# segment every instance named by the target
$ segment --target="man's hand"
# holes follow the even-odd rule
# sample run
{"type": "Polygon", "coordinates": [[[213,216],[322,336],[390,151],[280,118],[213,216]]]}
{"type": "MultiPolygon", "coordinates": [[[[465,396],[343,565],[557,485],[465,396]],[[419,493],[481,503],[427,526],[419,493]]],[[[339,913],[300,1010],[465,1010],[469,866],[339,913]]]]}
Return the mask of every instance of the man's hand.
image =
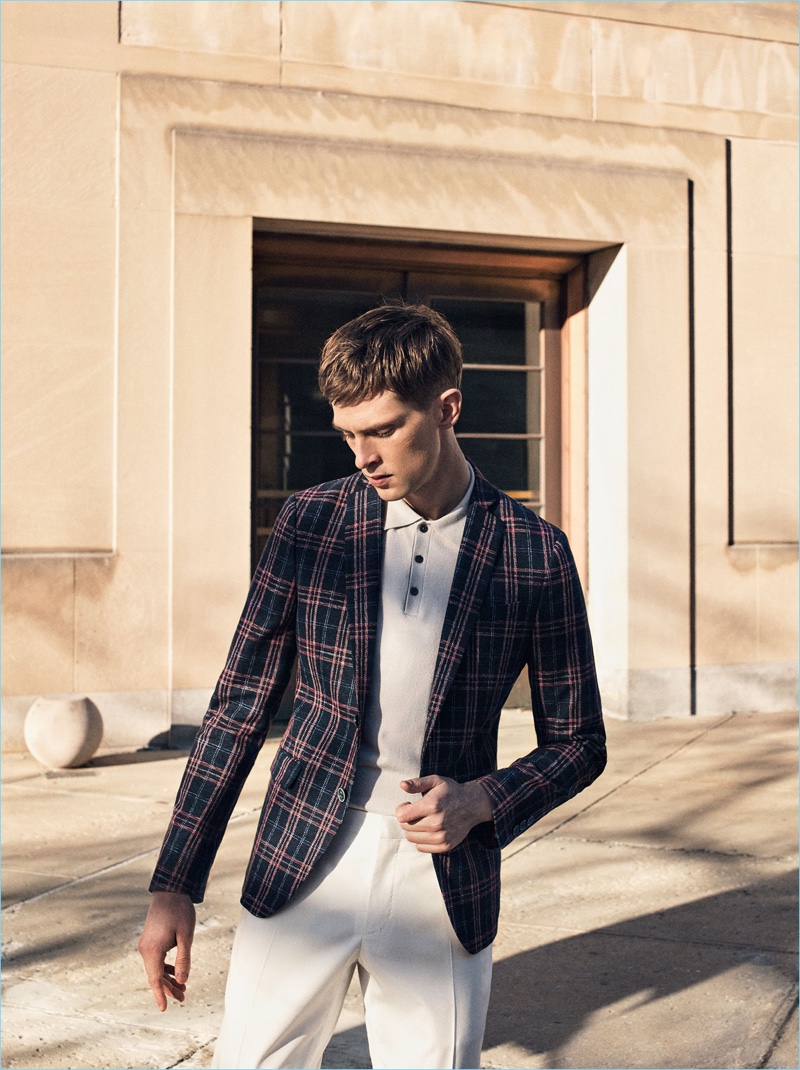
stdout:
{"type": "Polygon", "coordinates": [[[185,991],[190,969],[190,952],[195,924],[195,908],[188,894],[172,892],[156,891],[153,895],[143,931],[138,943],[138,949],[143,959],[149,983],[160,1011],[166,1011],[168,994],[181,1003],[185,998],[185,991]],[[165,963],[165,956],[173,947],[177,947],[177,954],[174,966],[165,963]]]}
{"type": "Polygon", "coordinates": [[[401,781],[400,788],[409,793],[422,793],[423,799],[401,804],[396,808],[396,816],[408,839],[422,853],[444,853],[450,851],[462,841],[473,827],[483,822],[492,820],[493,814],[490,798],[483,787],[475,781],[462,783],[436,775],[401,781]]]}

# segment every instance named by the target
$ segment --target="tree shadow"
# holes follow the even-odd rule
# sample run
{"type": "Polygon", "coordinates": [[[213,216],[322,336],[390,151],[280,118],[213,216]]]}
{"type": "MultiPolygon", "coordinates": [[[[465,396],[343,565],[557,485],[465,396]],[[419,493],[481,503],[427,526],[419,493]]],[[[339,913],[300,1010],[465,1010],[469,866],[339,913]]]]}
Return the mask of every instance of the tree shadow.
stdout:
{"type": "MultiPolygon", "coordinates": [[[[560,1053],[586,1026],[592,1014],[625,1000],[629,1012],[699,984],[745,963],[755,964],[779,972],[789,986],[796,981],[797,913],[797,874],[788,873],[746,888],[736,888],[661,911],[656,911],[518,953],[496,963],[484,1047],[512,1044],[534,1055],[548,1057],[547,1066],[567,1065],[560,1053]],[[756,937],[750,935],[757,920],[756,937]]],[[[653,1066],[648,1036],[644,1035],[630,1066],[653,1066]]],[[[600,1067],[606,1064],[597,1060],[590,1065],[600,1067]]]]}

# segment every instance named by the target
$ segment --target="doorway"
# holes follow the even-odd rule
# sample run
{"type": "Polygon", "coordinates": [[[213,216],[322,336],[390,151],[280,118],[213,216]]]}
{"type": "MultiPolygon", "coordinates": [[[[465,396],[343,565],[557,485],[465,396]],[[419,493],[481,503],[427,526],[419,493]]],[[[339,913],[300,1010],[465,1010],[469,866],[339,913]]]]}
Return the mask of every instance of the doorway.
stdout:
{"type": "Polygon", "coordinates": [[[566,317],[567,276],[582,264],[580,257],[465,245],[258,231],[254,235],[253,282],[253,426],[251,555],[254,570],[281,506],[293,492],[353,473],[352,453],[331,425],[330,409],[317,388],[317,369],[321,347],[334,329],[377,304],[397,299],[428,304],[447,317],[463,345],[463,410],[456,434],[466,455],[489,481],[557,525],[561,520],[561,330],[566,317]]]}

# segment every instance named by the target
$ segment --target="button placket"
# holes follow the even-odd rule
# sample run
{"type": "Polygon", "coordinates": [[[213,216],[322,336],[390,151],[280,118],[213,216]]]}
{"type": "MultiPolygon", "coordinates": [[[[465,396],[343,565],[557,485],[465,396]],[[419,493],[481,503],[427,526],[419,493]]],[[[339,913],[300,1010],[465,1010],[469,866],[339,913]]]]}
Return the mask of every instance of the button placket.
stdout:
{"type": "Polygon", "coordinates": [[[423,523],[415,528],[404,609],[406,615],[418,616],[424,589],[425,572],[427,567],[431,534],[430,526],[423,523]]]}

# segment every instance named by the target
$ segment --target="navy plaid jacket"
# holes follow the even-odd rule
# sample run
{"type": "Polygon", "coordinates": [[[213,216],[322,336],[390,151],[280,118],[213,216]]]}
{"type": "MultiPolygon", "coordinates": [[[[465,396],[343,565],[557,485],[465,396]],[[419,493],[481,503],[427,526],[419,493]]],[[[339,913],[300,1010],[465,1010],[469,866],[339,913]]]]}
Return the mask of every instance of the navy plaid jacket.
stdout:
{"type": "MultiPolygon", "coordinates": [[[[271,916],[293,897],[330,844],[344,816],[357,761],[360,722],[366,707],[379,607],[383,532],[382,501],[359,474],[295,494],[283,507],[258,568],[224,668],[189,759],[150,889],[184,892],[201,902],[210,868],[241,789],[278,708],[297,653],[297,676],[293,713],[276,755],[244,884],[242,903],[254,916],[271,916]]],[[[475,954],[494,939],[499,911],[500,848],[597,777],[605,765],[605,739],[584,600],[565,534],[490,485],[477,472],[439,647],[422,752],[421,775],[440,774],[462,782],[478,778],[491,798],[495,821],[478,826],[451,852],[432,856],[451,924],[466,949],[475,954]],[[502,770],[495,767],[500,708],[527,663],[538,747],[502,770]]]]}

